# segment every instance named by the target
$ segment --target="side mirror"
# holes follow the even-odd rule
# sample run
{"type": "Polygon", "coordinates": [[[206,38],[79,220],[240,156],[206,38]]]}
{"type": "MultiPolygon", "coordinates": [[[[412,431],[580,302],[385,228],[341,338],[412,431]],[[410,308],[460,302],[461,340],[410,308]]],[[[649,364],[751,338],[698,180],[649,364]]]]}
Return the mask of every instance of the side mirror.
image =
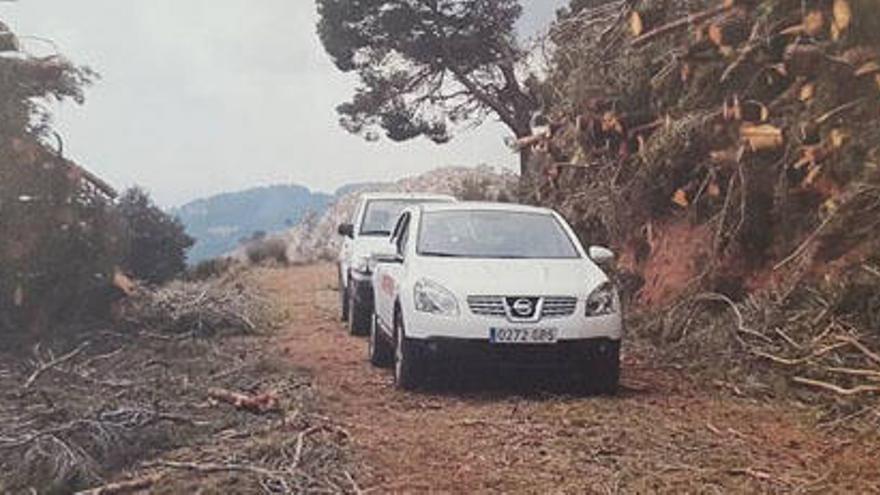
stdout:
{"type": "Polygon", "coordinates": [[[372,257],[377,263],[402,263],[403,257],[398,251],[396,243],[391,239],[388,243],[374,251],[372,257]]]}
{"type": "Polygon", "coordinates": [[[347,223],[338,225],[338,231],[339,235],[350,238],[354,238],[354,225],[347,223]]]}
{"type": "Polygon", "coordinates": [[[588,255],[593,261],[599,265],[609,265],[613,263],[615,259],[614,253],[610,250],[604,247],[598,246],[591,246],[588,251],[588,255]]]}

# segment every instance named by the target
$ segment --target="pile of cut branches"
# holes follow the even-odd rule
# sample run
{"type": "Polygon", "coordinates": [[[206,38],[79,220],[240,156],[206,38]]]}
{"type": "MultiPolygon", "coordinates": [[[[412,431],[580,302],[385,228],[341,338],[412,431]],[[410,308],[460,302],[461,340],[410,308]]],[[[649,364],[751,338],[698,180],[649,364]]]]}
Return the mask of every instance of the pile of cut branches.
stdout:
{"type": "MultiPolygon", "coordinates": [[[[615,234],[609,240],[622,248],[639,235],[647,223],[682,215],[697,223],[716,222],[719,232],[716,256],[753,255],[764,261],[780,260],[832,215],[837,223],[857,227],[864,212],[849,205],[865,187],[880,185],[880,134],[875,129],[880,117],[880,24],[869,3],[854,0],[766,1],[729,1],[720,2],[611,2],[562,17],[546,40],[552,45],[553,68],[545,86],[553,104],[547,141],[527,144],[556,151],[541,202],[566,204],[583,189],[595,189],[594,174],[583,180],[555,180],[561,174],[581,175],[577,168],[611,168],[601,194],[586,194],[599,203],[630,205],[623,208],[607,208],[594,219],[615,234]]],[[[849,245],[872,239],[864,228],[849,245]]]]}
{"type": "Polygon", "coordinates": [[[638,333],[657,344],[662,353],[742,393],[797,398],[805,402],[826,404],[833,418],[860,416],[873,411],[880,412],[880,280],[880,265],[875,262],[848,269],[839,276],[819,284],[801,284],[786,292],[768,292],[751,295],[738,303],[719,293],[703,293],[683,299],[660,318],[651,317],[639,327],[638,333]],[[719,368],[719,359],[726,365],[719,368]]]}
{"type": "Polygon", "coordinates": [[[124,302],[123,319],[130,326],[150,329],[161,334],[173,334],[181,336],[211,336],[219,331],[249,334],[269,326],[267,301],[248,284],[228,275],[199,281],[175,281],[156,289],[139,288],[134,295],[124,302]]]}
{"type": "MultiPolygon", "coordinates": [[[[34,346],[31,352],[0,353],[0,493],[103,493],[124,493],[126,489],[177,493],[192,488],[216,492],[271,493],[356,492],[346,454],[347,432],[313,411],[313,385],[265,335],[270,316],[259,309],[267,306],[247,290],[234,291],[234,281],[227,281],[228,288],[203,284],[173,285],[159,291],[148,305],[153,327],[138,325],[131,319],[127,328],[82,331],[34,346]],[[155,331],[192,333],[192,338],[179,338],[155,331]],[[209,328],[217,337],[204,338],[209,328]],[[199,317],[204,322],[197,332],[199,317]],[[242,330],[256,334],[239,335],[242,330]]],[[[143,301],[149,296],[142,293],[136,297],[143,301]]]]}
{"type": "MultiPolygon", "coordinates": [[[[622,253],[621,268],[637,281],[635,299],[661,306],[674,305],[689,324],[664,320],[664,333],[720,339],[719,353],[728,346],[730,333],[723,330],[714,308],[735,305],[745,320],[738,324],[759,326],[740,347],[751,356],[789,369],[799,385],[849,397],[875,394],[872,374],[831,378],[817,369],[873,370],[862,359],[880,353],[880,342],[871,337],[872,326],[840,323],[860,315],[850,311],[824,334],[828,323],[752,323],[751,313],[795,314],[833,312],[808,296],[817,293],[827,303],[855,289],[832,286],[846,273],[860,270],[880,248],[880,55],[880,17],[869,0],[701,0],[697,2],[621,0],[562,14],[544,41],[551,65],[545,87],[548,103],[548,131],[535,139],[518,143],[545,154],[545,184],[533,193],[533,200],[561,209],[588,243],[606,242],[622,253]],[[821,346],[845,337],[861,343],[836,346],[815,369],[786,366],[798,349],[807,354],[821,346]],[[690,228],[704,246],[689,253],[665,252],[678,247],[664,232],[681,232],[690,228]],[[681,265],[682,277],[664,277],[669,262],[681,265]],[[705,293],[718,294],[727,302],[706,304],[705,293]],[[717,324],[698,330],[701,314],[717,324]],[[672,297],[639,297],[648,292],[672,297]]],[[[869,278],[862,283],[877,291],[880,281],[869,278]]]]}

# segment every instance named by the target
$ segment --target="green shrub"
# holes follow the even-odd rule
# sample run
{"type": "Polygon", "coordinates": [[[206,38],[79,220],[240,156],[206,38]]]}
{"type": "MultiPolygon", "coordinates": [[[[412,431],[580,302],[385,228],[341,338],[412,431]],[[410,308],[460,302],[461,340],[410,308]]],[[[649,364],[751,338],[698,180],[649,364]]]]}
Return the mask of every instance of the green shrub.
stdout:
{"type": "Polygon", "coordinates": [[[257,240],[250,242],[246,248],[246,255],[249,261],[254,264],[260,264],[269,261],[274,261],[286,265],[289,261],[287,255],[287,244],[283,239],[270,237],[257,240]]]}
{"type": "Polygon", "coordinates": [[[167,214],[154,204],[148,193],[137,187],[125,191],[118,204],[118,209],[126,224],[128,251],[123,261],[123,268],[138,279],[154,284],[162,284],[186,272],[186,252],[194,243],[194,239],[187,235],[183,225],[178,219],[167,214]]]}

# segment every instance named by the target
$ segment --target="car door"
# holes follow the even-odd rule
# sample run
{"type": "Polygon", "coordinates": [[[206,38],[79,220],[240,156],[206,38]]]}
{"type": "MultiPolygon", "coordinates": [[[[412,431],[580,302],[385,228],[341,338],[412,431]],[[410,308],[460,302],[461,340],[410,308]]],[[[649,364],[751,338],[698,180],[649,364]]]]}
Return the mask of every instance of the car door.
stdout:
{"type": "MultiPolygon", "coordinates": [[[[382,263],[377,266],[374,282],[376,295],[375,300],[375,309],[377,316],[382,324],[387,329],[392,329],[394,304],[397,298],[397,289],[402,271],[402,262],[393,263],[382,263]]],[[[398,257],[402,257],[406,246],[411,215],[407,211],[399,219],[390,239],[395,248],[398,257]]]]}

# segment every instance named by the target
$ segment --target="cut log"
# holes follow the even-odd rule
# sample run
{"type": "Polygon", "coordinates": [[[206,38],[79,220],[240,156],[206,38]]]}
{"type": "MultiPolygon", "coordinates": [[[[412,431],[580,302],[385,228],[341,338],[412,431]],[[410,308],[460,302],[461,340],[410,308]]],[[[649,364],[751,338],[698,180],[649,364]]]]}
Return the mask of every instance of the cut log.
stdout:
{"type": "Polygon", "coordinates": [[[835,128],[830,131],[828,140],[830,148],[833,150],[836,150],[842,148],[848,139],[850,135],[842,129],[838,128],[835,128]]]}
{"type": "Polygon", "coordinates": [[[230,404],[237,408],[260,414],[270,412],[277,411],[279,407],[277,395],[272,392],[265,393],[254,396],[249,395],[218,388],[211,388],[208,392],[208,396],[213,399],[230,404]]]}
{"type": "Polygon", "coordinates": [[[813,99],[815,95],[816,89],[815,83],[805,83],[800,87],[798,95],[798,99],[803,102],[806,102],[813,99]]]}
{"type": "Polygon", "coordinates": [[[22,286],[19,283],[16,287],[13,293],[13,304],[15,307],[19,307],[23,306],[25,298],[25,292],[22,286]]]}
{"type": "Polygon", "coordinates": [[[132,281],[118,266],[115,267],[112,282],[112,286],[120,291],[126,296],[131,297],[135,292],[137,287],[134,281],[132,281]]]}
{"type": "Polygon", "coordinates": [[[725,120],[736,121],[742,121],[752,123],[759,123],[764,122],[769,119],[770,112],[768,107],[762,103],[755,100],[740,101],[738,96],[734,95],[733,97],[725,101],[722,111],[722,115],[725,120]]]}
{"type": "Polygon", "coordinates": [[[815,9],[807,12],[804,17],[803,22],[803,30],[806,35],[816,37],[823,33],[825,29],[825,15],[821,10],[815,9]]]}
{"type": "Polygon", "coordinates": [[[743,143],[747,145],[750,150],[756,152],[774,150],[781,148],[784,142],[783,132],[780,128],[770,124],[763,124],[757,125],[749,123],[744,123],[740,129],[740,136],[743,143]]]}
{"type": "Polygon", "coordinates": [[[786,28],[779,31],[779,35],[784,36],[794,36],[803,34],[805,31],[805,27],[803,23],[799,23],[786,28]]]}
{"type": "Polygon", "coordinates": [[[880,52],[877,48],[869,46],[856,46],[846,50],[839,56],[835,58],[835,60],[846,64],[856,68],[861,66],[869,62],[880,60],[880,52]]]}
{"type": "Polygon", "coordinates": [[[747,40],[751,31],[751,28],[746,18],[742,16],[732,16],[710,23],[708,30],[708,37],[717,47],[733,47],[738,45],[747,40]]]}
{"type": "Polygon", "coordinates": [[[801,183],[801,188],[807,188],[813,185],[822,172],[822,166],[815,164],[809,167],[808,172],[801,183]]]}
{"type": "Polygon", "coordinates": [[[653,6],[649,7],[642,7],[634,9],[630,14],[629,19],[629,25],[630,31],[635,38],[641,35],[646,31],[655,27],[661,23],[664,16],[665,6],[653,6]]]}
{"type": "Polygon", "coordinates": [[[680,188],[674,194],[672,198],[673,203],[683,208],[687,208],[690,204],[686,194],[685,190],[680,188]]]}
{"type": "Polygon", "coordinates": [[[798,170],[808,166],[811,171],[817,164],[825,159],[829,155],[827,147],[823,145],[806,145],[801,150],[801,158],[791,166],[793,169],[798,170]]]}
{"type": "Polygon", "coordinates": [[[739,110],[739,120],[754,123],[761,123],[767,121],[770,115],[769,109],[762,103],[755,100],[747,100],[740,105],[739,110]]]}
{"type": "Polygon", "coordinates": [[[854,73],[855,76],[858,77],[875,74],[880,72],[880,62],[874,60],[867,62],[856,69],[854,73]]]}
{"type": "MultiPolygon", "coordinates": [[[[852,20],[852,11],[849,0],[834,0],[832,10],[833,18],[831,26],[831,36],[833,40],[837,41],[846,31],[850,25],[852,20]]],[[[876,13],[870,13],[869,15],[876,15],[876,13]]]]}
{"type": "Polygon", "coordinates": [[[730,148],[732,149],[719,150],[715,150],[710,152],[710,159],[714,162],[721,164],[728,163],[736,163],[740,154],[740,153],[738,148],[730,148]]]}
{"type": "Polygon", "coordinates": [[[616,112],[610,111],[612,112],[605,112],[602,117],[601,124],[601,130],[605,133],[611,133],[621,135],[625,133],[623,124],[620,116],[616,112]]]}
{"type": "Polygon", "coordinates": [[[683,29],[711,18],[732,8],[725,5],[721,5],[703,11],[688,15],[648,31],[632,40],[633,46],[638,46],[646,43],[658,37],[683,29]]]}

